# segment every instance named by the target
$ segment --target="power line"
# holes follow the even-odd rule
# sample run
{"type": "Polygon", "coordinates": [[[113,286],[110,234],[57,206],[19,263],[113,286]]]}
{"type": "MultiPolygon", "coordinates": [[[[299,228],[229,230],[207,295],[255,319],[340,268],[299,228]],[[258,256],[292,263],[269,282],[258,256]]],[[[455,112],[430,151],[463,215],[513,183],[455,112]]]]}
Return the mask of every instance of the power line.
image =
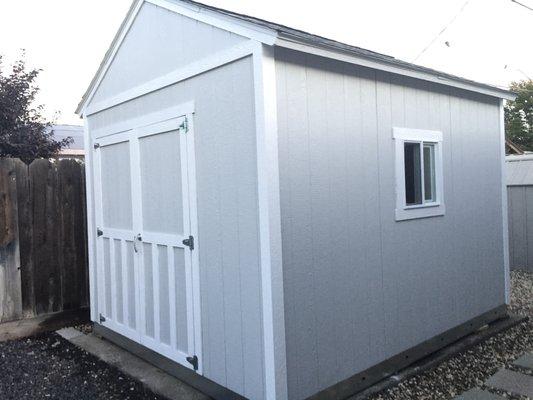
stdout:
{"type": "Polygon", "coordinates": [[[518,5],[519,5],[531,11],[533,11],[533,8],[516,0],[511,0],[512,2],[517,4],[518,5]]]}
{"type": "MultiPolygon", "coordinates": [[[[414,62],[415,62],[427,51],[444,32],[450,27],[464,10],[466,7],[470,2],[470,0],[467,0],[460,9],[450,21],[446,25],[428,44],[416,57],[413,61],[414,62]]],[[[516,0],[512,0],[510,1],[514,1],[516,0]]]]}

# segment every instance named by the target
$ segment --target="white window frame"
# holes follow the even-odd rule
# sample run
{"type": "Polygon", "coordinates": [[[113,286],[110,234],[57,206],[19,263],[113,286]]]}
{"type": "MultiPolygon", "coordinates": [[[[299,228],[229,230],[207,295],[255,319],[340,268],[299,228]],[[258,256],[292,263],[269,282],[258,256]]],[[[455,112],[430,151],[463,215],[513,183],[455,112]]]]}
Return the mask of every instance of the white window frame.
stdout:
{"type": "Polygon", "coordinates": [[[445,211],[443,187],[443,165],[442,148],[443,134],[439,131],[395,127],[393,130],[393,137],[395,144],[396,196],[396,204],[395,217],[396,221],[424,218],[444,215],[445,211]],[[425,197],[424,180],[423,143],[434,144],[435,184],[435,201],[414,205],[410,205],[406,204],[405,172],[404,155],[404,142],[420,143],[422,162],[422,196],[423,202],[425,197]]]}

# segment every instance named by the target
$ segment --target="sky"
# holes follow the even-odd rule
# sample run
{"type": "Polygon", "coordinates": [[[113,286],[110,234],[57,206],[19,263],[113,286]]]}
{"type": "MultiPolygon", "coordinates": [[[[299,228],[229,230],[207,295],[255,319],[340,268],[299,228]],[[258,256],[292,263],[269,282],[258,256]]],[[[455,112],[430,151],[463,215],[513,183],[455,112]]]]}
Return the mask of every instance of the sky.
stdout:
{"type": "MultiPolygon", "coordinates": [[[[204,0],[208,4],[272,21],[333,39],[393,56],[397,58],[500,87],[507,87],[511,81],[533,77],[533,54],[530,43],[533,33],[533,0],[521,0],[522,6],[511,0],[332,0],[325,1],[293,0],[204,0]]],[[[37,101],[45,106],[46,116],[51,119],[58,112],[56,123],[82,124],[75,110],[131,4],[131,0],[0,0],[0,50],[5,70],[21,55],[21,49],[25,49],[28,66],[43,69],[38,81],[41,90],[37,101]]]]}

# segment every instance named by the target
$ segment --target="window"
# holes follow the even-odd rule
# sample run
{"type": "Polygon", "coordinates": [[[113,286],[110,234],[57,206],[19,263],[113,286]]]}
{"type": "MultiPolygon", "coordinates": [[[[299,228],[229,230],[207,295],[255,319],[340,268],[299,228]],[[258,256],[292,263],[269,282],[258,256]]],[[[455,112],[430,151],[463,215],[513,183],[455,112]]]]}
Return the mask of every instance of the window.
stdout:
{"type": "Polygon", "coordinates": [[[396,155],[396,220],[402,220],[435,216],[444,214],[442,175],[442,157],[441,153],[442,137],[442,132],[414,129],[394,128],[393,137],[395,141],[396,155]]]}

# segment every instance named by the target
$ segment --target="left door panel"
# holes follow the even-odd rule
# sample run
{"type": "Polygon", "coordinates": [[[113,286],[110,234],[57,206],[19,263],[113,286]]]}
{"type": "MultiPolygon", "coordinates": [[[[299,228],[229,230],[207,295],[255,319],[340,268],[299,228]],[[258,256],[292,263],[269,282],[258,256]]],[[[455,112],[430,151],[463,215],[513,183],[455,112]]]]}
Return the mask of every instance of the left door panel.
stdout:
{"type": "Polygon", "coordinates": [[[101,178],[95,181],[97,236],[98,287],[105,289],[98,292],[99,319],[101,324],[135,341],[139,341],[140,337],[138,330],[138,300],[136,295],[138,284],[138,259],[135,255],[141,245],[137,242],[138,232],[135,219],[135,205],[132,195],[132,166],[129,131],[99,140],[99,150],[95,153],[95,175],[101,178]]]}

